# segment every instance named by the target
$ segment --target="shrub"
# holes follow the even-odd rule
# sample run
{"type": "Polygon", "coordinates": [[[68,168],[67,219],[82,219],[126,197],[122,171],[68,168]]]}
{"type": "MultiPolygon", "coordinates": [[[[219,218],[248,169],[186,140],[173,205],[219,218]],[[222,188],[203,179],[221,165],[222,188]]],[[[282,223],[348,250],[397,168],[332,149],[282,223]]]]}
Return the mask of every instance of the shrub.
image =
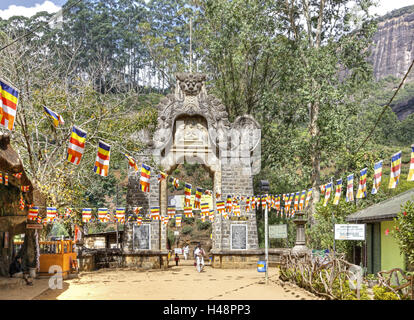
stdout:
{"type": "Polygon", "coordinates": [[[374,299],[377,300],[401,300],[400,297],[391,291],[383,287],[379,286],[374,286],[373,289],[374,295],[374,299]]]}
{"type": "Polygon", "coordinates": [[[392,234],[396,239],[399,245],[400,249],[405,255],[409,264],[414,264],[414,238],[413,234],[414,226],[414,201],[407,201],[402,208],[395,219],[395,230],[392,231],[392,234]]]}
{"type": "Polygon", "coordinates": [[[196,222],[198,230],[208,230],[211,226],[211,222],[209,221],[201,222],[201,220],[196,220],[196,222]]]}
{"type": "Polygon", "coordinates": [[[183,235],[184,234],[191,234],[193,230],[194,229],[190,226],[184,226],[181,231],[183,235]]]}

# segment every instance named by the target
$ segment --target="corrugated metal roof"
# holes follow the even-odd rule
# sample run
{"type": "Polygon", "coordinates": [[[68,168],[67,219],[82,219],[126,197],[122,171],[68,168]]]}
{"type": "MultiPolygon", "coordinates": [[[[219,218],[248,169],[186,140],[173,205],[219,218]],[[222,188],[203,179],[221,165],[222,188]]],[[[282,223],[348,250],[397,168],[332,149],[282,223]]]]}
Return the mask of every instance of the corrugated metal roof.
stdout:
{"type": "Polygon", "coordinates": [[[383,220],[390,220],[395,217],[397,213],[401,210],[401,205],[410,200],[414,200],[414,189],[410,189],[389,199],[379,203],[373,205],[362,210],[352,214],[346,218],[347,221],[352,222],[371,222],[383,220]]]}

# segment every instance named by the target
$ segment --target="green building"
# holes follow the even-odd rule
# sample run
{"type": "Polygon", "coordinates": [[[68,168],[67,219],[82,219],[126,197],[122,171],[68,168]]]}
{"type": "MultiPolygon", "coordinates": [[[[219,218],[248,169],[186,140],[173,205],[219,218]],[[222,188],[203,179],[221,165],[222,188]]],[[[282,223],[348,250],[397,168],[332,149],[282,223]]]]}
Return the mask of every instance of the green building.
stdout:
{"type": "MultiPolygon", "coordinates": [[[[409,200],[414,200],[414,189],[412,189],[387,200],[371,206],[348,216],[347,221],[351,223],[366,224],[366,239],[364,248],[355,248],[354,255],[356,250],[362,263],[367,269],[367,273],[374,274],[382,270],[389,270],[395,268],[400,268],[403,270],[407,270],[406,260],[400,251],[396,239],[391,235],[391,231],[394,230],[395,224],[393,220],[401,209],[401,205],[405,204],[409,200]]],[[[354,261],[354,263],[358,263],[360,261],[354,261]]]]}

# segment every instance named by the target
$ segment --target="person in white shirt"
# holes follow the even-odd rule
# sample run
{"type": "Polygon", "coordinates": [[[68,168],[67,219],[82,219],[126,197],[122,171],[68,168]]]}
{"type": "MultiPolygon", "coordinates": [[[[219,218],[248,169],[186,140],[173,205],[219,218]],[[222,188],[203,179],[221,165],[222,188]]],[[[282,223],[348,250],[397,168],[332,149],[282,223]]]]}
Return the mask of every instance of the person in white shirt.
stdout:
{"type": "Polygon", "coordinates": [[[183,251],[184,251],[184,257],[186,261],[189,253],[189,248],[188,244],[186,244],[183,251]]]}

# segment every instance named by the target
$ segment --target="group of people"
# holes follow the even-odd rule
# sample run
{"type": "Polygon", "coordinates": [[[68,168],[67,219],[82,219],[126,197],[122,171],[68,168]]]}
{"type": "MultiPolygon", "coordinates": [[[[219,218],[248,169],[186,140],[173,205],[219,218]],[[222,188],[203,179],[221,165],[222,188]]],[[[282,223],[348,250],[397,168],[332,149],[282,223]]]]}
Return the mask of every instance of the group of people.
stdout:
{"type": "MultiPolygon", "coordinates": [[[[204,267],[204,258],[206,255],[204,250],[201,246],[201,243],[197,243],[199,244],[194,248],[193,254],[194,260],[194,264],[196,267],[197,263],[197,258],[198,256],[201,260],[201,263],[204,267]]],[[[189,246],[190,245],[186,244],[183,249],[184,259],[186,260],[188,259],[189,251],[189,246]]],[[[174,259],[176,263],[176,266],[178,266],[178,263],[180,259],[178,253],[176,253],[174,259]]]]}

